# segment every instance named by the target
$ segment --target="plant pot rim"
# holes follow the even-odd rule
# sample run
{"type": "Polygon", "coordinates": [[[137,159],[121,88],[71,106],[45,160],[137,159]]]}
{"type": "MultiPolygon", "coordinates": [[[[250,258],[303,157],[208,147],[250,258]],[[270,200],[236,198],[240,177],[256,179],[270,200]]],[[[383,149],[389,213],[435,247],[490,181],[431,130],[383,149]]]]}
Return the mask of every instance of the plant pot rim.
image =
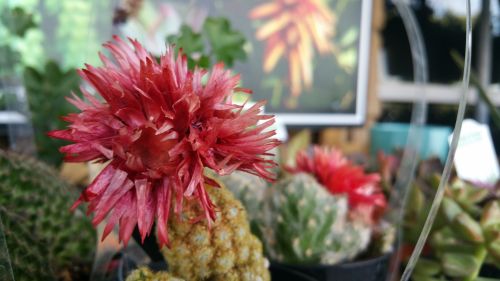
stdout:
{"type": "Polygon", "coordinates": [[[393,252],[389,252],[379,256],[367,259],[357,261],[345,262],[342,263],[329,265],[325,264],[296,264],[279,262],[271,259],[271,263],[284,266],[291,267],[306,269],[325,269],[334,267],[349,268],[354,268],[367,266],[371,265],[376,264],[384,260],[389,259],[393,252]]]}

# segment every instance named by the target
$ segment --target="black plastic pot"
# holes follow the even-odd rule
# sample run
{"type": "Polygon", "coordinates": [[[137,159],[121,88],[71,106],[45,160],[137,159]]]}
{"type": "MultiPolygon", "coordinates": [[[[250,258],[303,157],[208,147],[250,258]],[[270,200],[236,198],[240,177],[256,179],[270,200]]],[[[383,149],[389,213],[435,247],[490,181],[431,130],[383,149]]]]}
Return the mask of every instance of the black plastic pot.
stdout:
{"type": "MultiPolygon", "coordinates": [[[[163,255],[161,254],[158,243],[157,242],[156,235],[151,234],[147,236],[146,237],[143,243],[141,240],[141,238],[139,230],[137,226],[136,226],[133,232],[132,236],[137,243],[145,252],[151,259],[154,262],[160,262],[164,261],[163,255]]],[[[155,224],[153,224],[153,229],[155,228],[155,224]]]]}
{"type": "Polygon", "coordinates": [[[491,278],[495,278],[500,279],[500,266],[494,266],[489,264],[485,264],[481,269],[481,271],[479,275],[482,277],[491,278]]]}
{"type": "Polygon", "coordinates": [[[294,265],[272,262],[270,268],[273,281],[286,281],[290,280],[305,281],[334,281],[338,280],[347,281],[385,281],[388,275],[389,266],[391,254],[387,254],[376,258],[366,260],[335,265],[294,265]]]}

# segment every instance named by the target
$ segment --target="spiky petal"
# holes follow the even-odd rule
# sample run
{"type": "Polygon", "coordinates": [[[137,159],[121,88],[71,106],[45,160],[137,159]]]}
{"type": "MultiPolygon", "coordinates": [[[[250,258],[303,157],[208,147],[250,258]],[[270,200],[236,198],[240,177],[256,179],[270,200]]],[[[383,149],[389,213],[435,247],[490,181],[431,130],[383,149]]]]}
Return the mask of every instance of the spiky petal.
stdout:
{"type": "Polygon", "coordinates": [[[314,175],[318,181],[332,194],[343,194],[347,195],[349,203],[351,215],[366,222],[372,223],[378,220],[386,207],[387,203],[385,195],[381,191],[380,185],[381,177],[378,173],[366,174],[361,166],[353,165],[339,150],[316,147],[313,147],[313,154],[309,154],[305,151],[299,152],[296,158],[296,167],[287,169],[293,173],[298,173],[302,172],[314,175]]]}
{"type": "Polygon", "coordinates": [[[268,151],[277,146],[280,142],[273,138],[274,131],[266,131],[274,122],[273,116],[260,114],[264,102],[259,102],[247,110],[231,102],[231,94],[236,91],[250,91],[238,88],[239,76],[234,76],[219,63],[209,72],[199,69],[192,71],[188,70],[185,56],[180,54],[176,57],[170,46],[158,62],[137,41],[129,39],[132,46],[114,36],[114,41],[104,45],[110,52],[112,57],[100,56],[104,66],[98,68],[88,65],[78,73],[103,98],[103,103],[82,88],[86,102],[75,95],[67,100],[75,105],[81,112],[63,117],[69,124],[67,129],[49,132],[50,137],[68,140],[74,143],[59,149],[66,154],[65,160],[71,162],[97,161],[110,163],[84,191],[74,206],[89,201],[88,212],[94,214],[93,224],[97,225],[108,217],[103,239],[117,223],[120,227],[120,239],[126,243],[137,223],[143,240],[150,232],[156,219],[160,245],[168,244],[167,223],[174,213],[181,215],[184,200],[196,200],[204,212],[194,219],[206,218],[209,223],[215,218],[214,206],[207,195],[206,186],[218,186],[215,182],[205,177],[203,171],[207,167],[222,175],[238,170],[257,175],[268,180],[273,180],[273,174],[268,170],[276,165],[269,157],[268,151]],[[207,81],[201,81],[206,74],[207,81]]]}

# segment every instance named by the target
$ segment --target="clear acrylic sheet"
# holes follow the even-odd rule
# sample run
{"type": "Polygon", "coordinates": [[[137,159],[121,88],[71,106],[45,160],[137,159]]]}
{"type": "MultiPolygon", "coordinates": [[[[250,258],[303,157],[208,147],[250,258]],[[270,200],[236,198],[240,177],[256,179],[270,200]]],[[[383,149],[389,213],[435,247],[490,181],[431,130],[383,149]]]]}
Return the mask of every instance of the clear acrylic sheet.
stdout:
{"type": "MultiPolygon", "coordinates": [[[[416,165],[416,153],[419,149],[419,142],[422,127],[425,123],[426,110],[427,106],[425,100],[425,85],[428,79],[425,51],[418,26],[407,4],[403,1],[395,1],[396,6],[404,21],[410,42],[415,71],[415,84],[422,86],[422,99],[414,104],[412,116],[412,124],[401,168],[398,174],[395,193],[392,197],[391,206],[400,214],[404,207],[400,202],[403,202],[409,186],[412,181],[416,165]]],[[[471,45],[470,0],[467,0],[467,20],[466,63],[464,72],[463,89],[452,142],[439,188],[430,214],[420,240],[416,248],[401,280],[408,280],[427,236],[442,197],[444,186],[449,177],[453,158],[456,148],[463,118],[469,78],[471,45]]],[[[148,262],[147,256],[133,240],[125,250],[117,240],[116,235],[112,234],[109,238],[98,244],[92,275],[92,280],[105,280],[113,257],[119,252],[123,253],[118,268],[127,270],[127,260],[132,260],[134,264],[144,264],[148,262]]],[[[0,280],[14,280],[6,246],[2,223],[0,226],[0,280]]],[[[12,106],[21,112],[27,112],[22,95],[22,88],[14,88],[14,92],[20,103],[12,106]]],[[[18,136],[25,137],[30,129],[24,128],[28,131],[18,131],[18,136]]],[[[401,216],[396,215],[390,219],[398,223],[401,222],[401,216]]],[[[111,32],[100,32],[102,38],[109,36],[111,32]]],[[[0,80],[0,86],[5,85],[4,81],[0,80]]]]}
{"type": "Polygon", "coordinates": [[[452,139],[447,159],[443,170],[438,189],[436,193],[429,213],[417,243],[415,248],[405,269],[401,278],[402,281],[410,280],[409,279],[422,251],[433,224],[444,195],[445,188],[450,176],[453,164],[454,157],[457,147],[465,112],[468,94],[471,63],[472,39],[471,11],[470,4],[470,0],[466,0],[466,32],[465,55],[465,61],[462,84],[462,91],[455,125],[452,139]]]}

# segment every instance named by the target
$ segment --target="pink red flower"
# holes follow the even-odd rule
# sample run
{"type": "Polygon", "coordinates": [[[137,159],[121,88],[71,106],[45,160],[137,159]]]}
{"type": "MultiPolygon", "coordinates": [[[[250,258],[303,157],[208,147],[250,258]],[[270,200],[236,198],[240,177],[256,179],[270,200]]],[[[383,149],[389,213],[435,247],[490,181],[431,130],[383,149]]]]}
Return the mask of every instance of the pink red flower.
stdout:
{"type": "Polygon", "coordinates": [[[67,129],[49,132],[50,137],[68,140],[74,143],[59,149],[65,154],[65,160],[71,162],[97,161],[109,163],[81,195],[74,206],[89,201],[88,213],[94,213],[93,223],[97,225],[108,216],[103,238],[107,236],[116,224],[120,226],[119,237],[126,244],[137,224],[143,240],[150,232],[156,219],[160,245],[168,244],[168,231],[167,224],[173,213],[181,215],[184,200],[196,200],[204,212],[193,221],[206,218],[209,224],[215,218],[214,207],[205,189],[219,185],[204,175],[204,168],[210,168],[222,176],[238,169],[273,181],[273,174],[268,170],[276,165],[269,157],[268,151],[277,146],[280,142],[273,138],[275,131],[266,131],[274,122],[273,116],[260,114],[263,102],[259,102],[247,110],[231,101],[232,92],[249,90],[238,88],[240,80],[238,75],[234,76],[219,63],[209,72],[199,69],[192,71],[188,70],[185,56],[180,54],[176,57],[170,46],[158,62],[136,40],[130,40],[131,46],[116,37],[114,41],[104,45],[111,53],[112,57],[100,56],[104,66],[99,68],[88,65],[78,73],[103,98],[102,102],[82,88],[86,102],[74,95],[68,100],[81,111],[64,117],[69,124],[67,129]]]}
{"type": "Polygon", "coordinates": [[[351,214],[358,217],[362,214],[367,214],[366,221],[372,221],[377,219],[385,208],[387,204],[385,196],[381,191],[380,184],[381,179],[379,174],[366,174],[361,166],[353,165],[339,150],[314,147],[311,156],[304,151],[300,152],[297,156],[296,167],[289,169],[292,173],[304,172],[314,175],[318,181],[332,194],[345,194],[348,198],[351,214]]]}

